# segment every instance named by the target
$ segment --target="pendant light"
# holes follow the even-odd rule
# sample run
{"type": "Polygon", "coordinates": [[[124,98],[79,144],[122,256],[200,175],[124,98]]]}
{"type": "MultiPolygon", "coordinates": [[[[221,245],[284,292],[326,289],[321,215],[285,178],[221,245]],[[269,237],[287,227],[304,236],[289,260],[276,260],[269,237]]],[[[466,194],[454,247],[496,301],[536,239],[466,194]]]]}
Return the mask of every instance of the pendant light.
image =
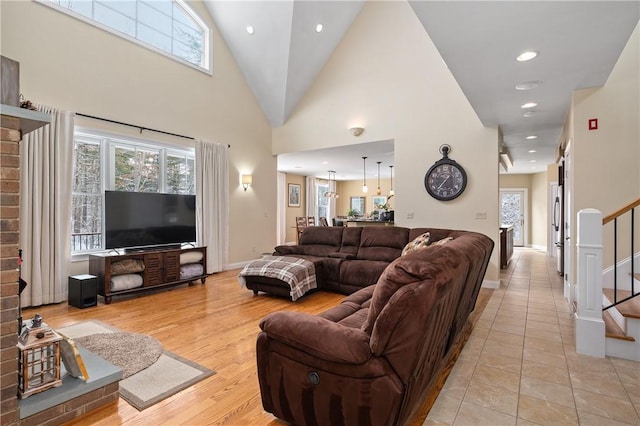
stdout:
{"type": "Polygon", "coordinates": [[[331,176],[333,172],[333,176],[334,188],[335,188],[336,181],[335,180],[335,175],[336,171],[330,170],[328,172],[329,174],[328,187],[329,191],[325,192],[325,197],[330,198],[339,198],[339,194],[334,190],[333,189],[331,184],[332,180],[331,176]]]}
{"type": "Polygon", "coordinates": [[[362,157],[363,161],[363,184],[362,191],[363,193],[367,193],[368,192],[368,188],[366,182],[366,159],[369,157],[364,156],[362,157]]]}
{"type": "Polygon", "coordinates": [[[329,173],[328,184],[328,191],[325,192],[324,196],[328,198],[330,198],[332,197],[331,188],[331,170],[329,170],[328,173],[329,173]]]}
{"type": "Polygon", "coordinates": [[[381,161],[377,161],[378,173],[378,184],[376,192],[376,195],[381,195],[380,180],[380,167],[381,161]]]}
{"type": "Polygon", "coordinates": [[[391,174],[390,189],[389,194],[390,196],[394,195],[393,182],[393,165],[390,165],[391,174]]]}

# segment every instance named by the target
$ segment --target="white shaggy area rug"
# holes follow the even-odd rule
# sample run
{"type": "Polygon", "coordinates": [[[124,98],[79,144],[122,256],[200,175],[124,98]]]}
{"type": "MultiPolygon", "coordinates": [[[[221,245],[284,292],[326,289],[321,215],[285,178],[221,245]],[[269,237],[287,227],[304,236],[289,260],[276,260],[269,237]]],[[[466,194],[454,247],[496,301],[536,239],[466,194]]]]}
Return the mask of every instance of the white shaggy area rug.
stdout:
{"type": "Polygon", "coordinates": [[[133,406],[141,411],[171,396],[216,373],[215,372],[170,352],[162,349],[162,345],[155,339],[149,336],[125,332],[96,320],[70,325],[56,330],[73,339],[79,345],[102,357],[123,370],[123,379],[119,384],[119,396],[133,406]]]}

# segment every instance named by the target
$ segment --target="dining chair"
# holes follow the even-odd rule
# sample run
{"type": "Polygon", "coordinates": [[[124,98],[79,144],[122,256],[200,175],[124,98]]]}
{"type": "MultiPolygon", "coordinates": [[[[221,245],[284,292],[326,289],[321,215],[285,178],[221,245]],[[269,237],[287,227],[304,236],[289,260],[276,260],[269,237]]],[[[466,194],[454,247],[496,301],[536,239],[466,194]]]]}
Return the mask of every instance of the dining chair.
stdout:
{"type": "Polygon", "coordinates": [[[311,216],[307,217],[307,226],[315,226],[315,218],[314,216],[311,216]]]}
{"type": "Polygon", "coordinates": [[[326,217],[321,217],[319,218],[320,226],[328,226],[328,223],[326,217]]]}
{"type": "Polygon", "coordinates": [[[299,242],[300,236],[303,231],[308,225],[307,217],[296,217],[296,228],[297,242],[299,242]]]}

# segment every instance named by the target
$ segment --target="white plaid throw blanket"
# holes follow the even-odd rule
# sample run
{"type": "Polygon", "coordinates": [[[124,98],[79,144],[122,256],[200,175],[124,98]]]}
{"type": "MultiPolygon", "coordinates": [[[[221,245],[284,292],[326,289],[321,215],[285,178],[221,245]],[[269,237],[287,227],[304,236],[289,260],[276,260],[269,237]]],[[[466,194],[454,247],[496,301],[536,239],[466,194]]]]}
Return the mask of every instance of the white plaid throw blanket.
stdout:
{"type": "Polygon", "coordinates": [[[258,276],[274,278],[281,280],[290,286],[290,294],[293,302],[302,296],[309,290],[317,287],[315,271],[315,267],[313,263],[307,260],[293,257],[277,256],[266,256],[262,258],[251,262],[244,267],[238,276],[238,280],[242,286],[246,286],[245,276],[258,276]]]}

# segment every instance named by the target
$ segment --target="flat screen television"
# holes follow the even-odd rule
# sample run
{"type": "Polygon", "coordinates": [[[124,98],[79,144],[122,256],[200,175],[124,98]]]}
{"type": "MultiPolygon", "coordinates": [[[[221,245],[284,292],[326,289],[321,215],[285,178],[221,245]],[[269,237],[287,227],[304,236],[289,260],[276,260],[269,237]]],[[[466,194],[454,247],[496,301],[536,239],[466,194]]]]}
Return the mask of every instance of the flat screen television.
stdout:
{"type": "Polygon", "coordinates": [[[194,242],[196,241],[196,204],[195,195],[110,191],[105,191],[105,249],[136,248],[140,249],[194,242]]]}

